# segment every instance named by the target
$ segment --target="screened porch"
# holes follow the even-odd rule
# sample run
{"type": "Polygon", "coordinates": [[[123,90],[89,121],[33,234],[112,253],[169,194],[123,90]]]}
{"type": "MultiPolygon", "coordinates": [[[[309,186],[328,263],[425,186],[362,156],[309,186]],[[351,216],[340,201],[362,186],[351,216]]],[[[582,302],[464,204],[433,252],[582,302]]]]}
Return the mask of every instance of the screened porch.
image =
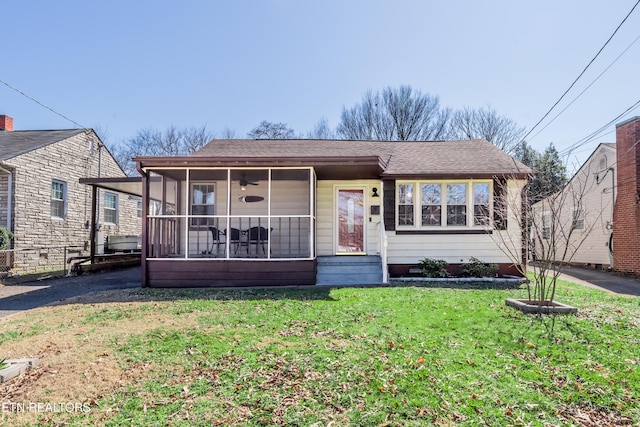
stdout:
{"type": "Polygon", "coordinates": [[[314,240],[315,220],[315,174],[313,168],[155,168],[147,170],[148,193],[146,211],[146,259],[226,260],[233,259],[267,260],[272,259],[315,259],[314,240]]]}

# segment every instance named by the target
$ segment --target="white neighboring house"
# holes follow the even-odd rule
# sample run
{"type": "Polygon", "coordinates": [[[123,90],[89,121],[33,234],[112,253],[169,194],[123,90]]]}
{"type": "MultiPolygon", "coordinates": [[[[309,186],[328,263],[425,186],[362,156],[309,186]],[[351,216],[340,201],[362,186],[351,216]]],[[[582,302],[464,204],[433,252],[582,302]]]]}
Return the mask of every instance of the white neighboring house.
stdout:
{"type": "Polygon", "coordinates": [[[538,235],[532,233],[533,248],[541,248],[545,242],[535,241],[541,238],[549,241],[554,228],[556,233],[556,261],[599,268],[608,268],[612,266],[612,254],[610,250],[612,238],[613,211],[617,181],[616,175],[616,143],[601,143],[569,181],[561,193],[542,200],[533,206],[536,218],[540,218],[542,226],[538,235]],[[564,253],[566,238],[557,235],[571,233],[569,240],[571,245],[565,257],[564,253]],[[550,204],[554,202],[565,205],[553,207],[550,204]],[[553,215],[559,215],[558,219],[554,220],[553,215]]]}

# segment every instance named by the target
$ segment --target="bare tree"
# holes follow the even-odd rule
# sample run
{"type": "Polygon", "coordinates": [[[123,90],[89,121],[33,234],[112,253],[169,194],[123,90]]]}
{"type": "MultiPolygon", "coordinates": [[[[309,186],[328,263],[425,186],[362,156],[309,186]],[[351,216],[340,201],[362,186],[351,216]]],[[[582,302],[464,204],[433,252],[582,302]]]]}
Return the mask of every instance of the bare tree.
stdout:
{"type": "Polygon", "coordinates": [[[517,147],[525,133],[525,128],[518,126],[516,122],[506,116],[500,115],[493,109],[489,107],[477,109],[473,109],[467,107],[455,113],[450,121],[451,131],[451,137],[457,139],[485,139],[505,152],[510,153],[517,147]]]}
{"type": "Polygon", "coordinates": [[[346,139],[361,140],[398,140],[402,141],[442,139],[446,137],[448,121],[451,113],[449,109],[441,109],[438,98],[430,95],[415,91],[409,86],[401,86],[397,89],[389,87],[378,93],[368,92],[364,95],[361,103],[349,109],[343,108],[340,122],[337,128],[338,135],[346,139]]]}
{"type": "Polygon", "coordinates": [[[223,139],[235,139],[236,137],[236,135],[235,130],[232,129],[228,127],[227,127],[222,130],[220,138],[223,139]]]}
{"type": "MultiPolygon", "coordinates": [[[[587,238],[590,232],[600,223],[603,212],[602,206],[589,205],[584,201],[590,192],[595,191],[596,182],[591,171],[586,170],[574,176],[568,184],[554,193],[534,204],[529,203],[527,190],[523,190],[520,197],[511,197],[507,195],[515,190],[507,187],[509,180],[497,180],[499,188],[495,192],[500,199],[498,204],[506,207],[498,215],[509,212],[510,217],[501,220],[517,221],[521,226],[523,233],[494,232],[492,236],[504,254],[508,256],[521,275],[527,276],[527,257],[530,262],[528,268],[533,276],[533,283],[528,286],[528,299],[533,305],[546,306],[553,306],[556,295],[556,283],[565,266],[570,263],[587,238]],[[523,257],[523,251],[529,254],[523,257]]],[[[548,183],[546,187],[551,189],[556,183],[548,183]]],[[[548,179],[543,176],[535,179],[540,180],[548,179]]]]}
{"type": "Polygon", "coordinates": [[[295,137],[295,133],[293,129],[289,128],[286,123],[274,123],[264,120],[257,127],[253,129],[247,134],[247,138],[254,139],[291,139],[295,137]]]}
{"type": "Polygon", "coordinates": [[[336,139],[336,135],[335,131],[330,128],[328,120],[325,118],[321,118],[317,123],[312,131],[308,132],[308,139],[336,139]]]}
{"type": "Polygon", "coordinates": [[[148,128],[139,130],[135,136],[126,141],[114,146],[110,147],[111,152],[128,176],[134,176],[138,174],[131,159],[137,156],[166,156],[189,155],[200,149],[215,136],[207,130],[205,126],[179,129],[174,126],[171,126],[163,131],[148,128]]]}

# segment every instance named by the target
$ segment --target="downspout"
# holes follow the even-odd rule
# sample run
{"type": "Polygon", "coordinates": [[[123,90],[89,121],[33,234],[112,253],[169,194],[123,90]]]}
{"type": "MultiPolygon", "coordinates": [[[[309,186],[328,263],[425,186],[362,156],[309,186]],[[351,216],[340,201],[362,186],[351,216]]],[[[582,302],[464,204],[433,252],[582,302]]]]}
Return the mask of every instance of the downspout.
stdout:
{"type": "Polygon", "coordinates": [[[8,174],[8,178],[7,201],[7,219],[6,228],[11,231],[13,231],[11,226],[12,224],[12,195],[13,179],[13,175],[12,171],[10,171],[1,166],[0,167],[0,171],[8,174]]]}
{"type": "MultiPolygon", "coordinates": [[[[98,142],[98,172],[97,177],[101,179],[101,174],[102,152],[102,144],[98,142]]],[[[96,226],[99,227],[100,225],[100,203],[99,196],[96,202],[96,226]]]]}
{"type": "Polygon", "coordinates": [[[611,188],[612,192],[612,216],[611,221],[608,221],[606,229],[612,230],[607,244],[609,249],[610,268],[613,269],[614,260],[613,255],[613,225],[613,213],[615,209],[615,171],[614,167],[609,167],[605,172],[601,179],[598,172],[596,175],[596,184],[600,184],[608,173],[611,172],[612,186],[611,188]]]}
{"type": "MultiPolygon", "coordinates": [[[[613,225],[613,213],[615,209],[615,171],[613,167],[608,168],[611,172],[612,186],[612,215],[611,222],[613,225]]],[[[611,232],[608,244],[609,244],[609,249],[610,269],[613,269],[614,265],[613,248],[613,229],[611,232]]]]}

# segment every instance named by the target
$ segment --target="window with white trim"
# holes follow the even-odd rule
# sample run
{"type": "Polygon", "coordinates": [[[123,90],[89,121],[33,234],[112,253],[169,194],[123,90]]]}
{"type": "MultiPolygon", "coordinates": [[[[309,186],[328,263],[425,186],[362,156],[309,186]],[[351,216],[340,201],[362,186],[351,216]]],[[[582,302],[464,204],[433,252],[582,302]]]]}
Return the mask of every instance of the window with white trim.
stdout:
{"type": "Polygon", "coordinates": [[[545,212],[542,216],[542,238],[548,241],[551,237],[551,218],[550,214],[546,213],[545,212]]]}
{"type": "Polygon", "coordinates": [[[474,226],[486,226],[490,225],[489,187],[489,183],[473,183],[473,202],[474,226]]]}
{"type": "Polygon", "coordinates": [[[399,225],[414,225],[414,184],[414,183],[398,184],[398,221],[399,225]]]}
{"type": "Polygon", "coordinates": [[[66,219],[67,189],[67,183],[59,180],[53,179],[51,186],[51,217],[55,218],[66,219]]]}
{"type": "MultiPolygon", "coordinates": [[[[195,183],[191,185],[191,215],[196,216],[215,215],[215,184],[211,183],[195,183]]],[[[191,226],[210,225],[214,225],[214,218],[193,217],[191,220],[191,226]]]]}
{"type": "Polygon", "coordinates": [[[118,225],[118,195],[114,193],[108,192],[104,192],[104,223],[118,225]]]}
{"type": "Polygon", "coordinates": [[[578,209],[573,211],[572,216],[573,219],[572,224],[572,229],[575,230],[584,230],[585,226],[585,217],[584,210],[580,209],[578,209]]]}
{"type": "Polygon", "coordinates": [[[428,183],[430,184],[422,184],[421,190],[422,210],[422,226],[441,226],[441,188],[440,184],[428,183]]]}
{"type": "Polygon", "coordinates": [[[478,228],[492,226],[493,183],[488,180],[472,181],[418,181],[412,182],[398,181],[396,186],[397,194],[397,225],[399,229],[432,229],[448,227],[474,227],[478,228]]]}

